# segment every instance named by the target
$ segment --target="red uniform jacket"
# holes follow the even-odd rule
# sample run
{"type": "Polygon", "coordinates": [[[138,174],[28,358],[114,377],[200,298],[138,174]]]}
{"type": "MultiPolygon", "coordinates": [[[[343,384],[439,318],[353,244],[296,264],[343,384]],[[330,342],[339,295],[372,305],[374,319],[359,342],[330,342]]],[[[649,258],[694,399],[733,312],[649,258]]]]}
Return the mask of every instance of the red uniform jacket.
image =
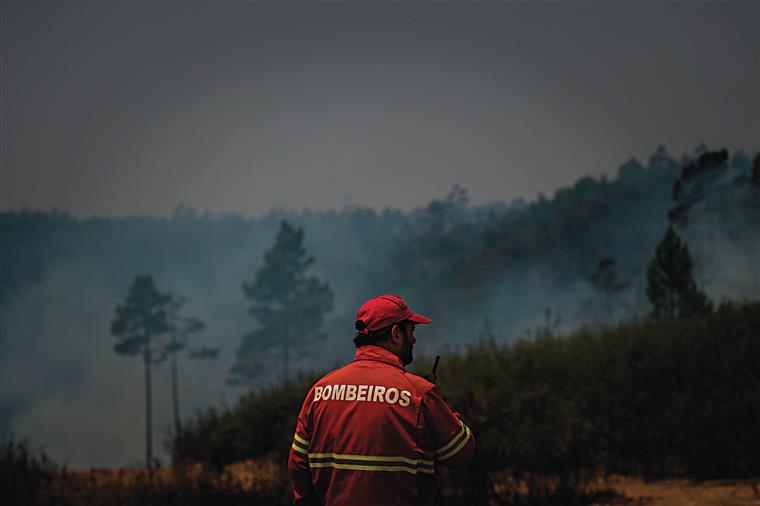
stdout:
{"type": "Polygon", "coordinates": [[[469,429],[440,396],[434,384],[420,377],[407,372],[398,356],[378,346],[364,346],[358,349],[353,362],[323,377],[310,390],[301,409],[289,458],[289,468],[296,504],[353,505],[433,505],[437,484],[435,474],[438,463],[460,468],[468,464],[475,450],[474,438],[469,429]]]}

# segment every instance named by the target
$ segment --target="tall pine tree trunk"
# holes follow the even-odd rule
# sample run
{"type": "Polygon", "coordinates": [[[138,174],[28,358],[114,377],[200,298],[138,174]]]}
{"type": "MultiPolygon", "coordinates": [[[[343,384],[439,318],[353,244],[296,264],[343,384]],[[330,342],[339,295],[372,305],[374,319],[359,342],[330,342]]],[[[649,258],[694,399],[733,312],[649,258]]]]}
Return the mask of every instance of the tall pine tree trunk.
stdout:
{"type": "Polygon", "coordinates": [[[152,452],[152,389],[151,366],[151,353],[149,347],[146,346],[143,357],[144,358],[145,376],[145,398],[146,404],[145,413],[146,417],[145,421],[146,427],[146,444],[145,448],[146,454],[146,466],[148,469],[152,468],[153,461],[152,452]]]}
{"type": "MultiPolygon", "coordinates": [[[[172,351],[171,356],[172,393],[175,435],[180,433],[181,429],[179,401],[178,384],[178,360],[176,351],[172,351]]],[[[172,345],[176,344],[172,336],[172,345]]]]}

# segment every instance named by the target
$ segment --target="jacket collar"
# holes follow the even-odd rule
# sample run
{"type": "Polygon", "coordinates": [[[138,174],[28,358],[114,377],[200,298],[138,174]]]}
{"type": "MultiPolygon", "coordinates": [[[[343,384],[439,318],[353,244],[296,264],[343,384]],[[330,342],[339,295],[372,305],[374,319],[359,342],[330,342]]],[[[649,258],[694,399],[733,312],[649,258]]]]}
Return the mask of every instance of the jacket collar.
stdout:
{"type": "Polygon", "coordinates": [[[357,349],[355,355],[355,361],[362,360],[370,360],[379,361],[399,368],[405,370],[404,364],[398,356],[382,347],[373,345],[366,345],[357,349]]]}

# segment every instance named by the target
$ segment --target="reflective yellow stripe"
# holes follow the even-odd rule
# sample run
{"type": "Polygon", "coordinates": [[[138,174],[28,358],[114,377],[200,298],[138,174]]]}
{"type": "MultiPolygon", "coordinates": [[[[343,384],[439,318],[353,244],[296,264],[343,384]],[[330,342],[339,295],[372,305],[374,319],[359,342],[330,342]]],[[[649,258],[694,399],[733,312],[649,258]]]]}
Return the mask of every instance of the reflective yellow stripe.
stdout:
{"type": "Polygon", "coordinates": [[[458,441],[462,434],[462,433],[466,431],[466,426],[460,419],[461,429],[446,445],[435,451],[436,455],[445,453],[458,441]]]}
{"type": "Polygon", "coordinates": [[[313,463],[309,462],[309,468],[322,468],[329,467],[338,469],[353,470],[376,471],[405,472],[412,474],[416,474],[419,472],[434,474],[434,469],[418,468],[411,468],[404,466],[390,466],[368,465],[345,464],[333,462],[325,462],[313,463]]]}
{"type": "Polygon", "coordinates": [[[445,460],[450,458],[457,454],[467,443],[469,441],[471,433],[469,427],[463,424],[465,431],[465,436],[459,444],[449,452],[445,454],[438,457],[438,460],[445,460]]]}
{"type": "Polygon", "coordinates": [[[309,455],[307,451],[303,449],[294,442],[291,447],[294,450],[305,455],[309,455]]]}
{"type": "Polygon", "coordinates": [[[433,465],[433,461],[422,459],[411,459],[400,456],[374,456],[345,454],[323,453],[308,453],[309,458],[317,459],[324,458],[369,461],[394,463],[392,462],[405,463],[415,465],[422,464],[433,465]]]}
{"type": "Polygon", "coordinates": [[[309,441],[302,438],[296,433],[295,435],[294,433],[294,439],[303,445],[307,447],[309,446],[309,441]]]}

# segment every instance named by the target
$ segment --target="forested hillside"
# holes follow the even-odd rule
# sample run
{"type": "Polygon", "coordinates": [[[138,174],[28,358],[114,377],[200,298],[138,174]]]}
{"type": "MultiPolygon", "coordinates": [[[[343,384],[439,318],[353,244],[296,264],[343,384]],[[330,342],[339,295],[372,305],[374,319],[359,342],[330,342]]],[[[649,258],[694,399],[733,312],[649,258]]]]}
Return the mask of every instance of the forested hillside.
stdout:
{"type": "MultiPolygon", "coordinates": [[[[559,332],[644,317],[652,310],[645,293],[647,267],[669,224],[674,226],[690,246],[697,284],[714,300],[760,296],[760,157],[753,162],[743,153],[701,152],[677,161],[659,147],[645,163],[630,159],[611,177],[586,177],[548,197],[541,195],[534,201],[472,206],[464,189],[455,185],[449,194],[411,212],[373,210],[354,206],[332,211],[273,211],[259,218],[203,213],[180,206],[170,218],[143,217],[74,219],[63,212],[8,211],[0,214],[0,324],[2,332],[0,434],[22,426],[37,439],[61,441],[48,449],[65,454],[88,429],[79,423],[79,417],[100,417],[126,433],[126,416],[140,407],[140,393],[131,382],[140,374],[136,365],[115,356],[109,328],[115,309],[136,275],[151,275],[159,289],[187,298],[186,311],[206,323],[198,341],[220,349],[218,360],[184,363],[186,412],[235,400],[242,391],[226,384],[243,336],[258,326],[249,313],[242,286],[252,281],[283,219],[303,229],[306,250],[314,259],[312,272],[331,287],[335,300],[324,326],[326,337],[297,357],[294,370],[326,369],[350,358],[354,311],[362,300],[385,291],[403,295],[417,311],[432,317],[435,323],[420,332],[419,348],[428,353],[474,342],[486,334],[505,344],[534,334],[537,327],[559,332]],[[58,412],[60,403],[71,403],[70,418],[61,420],[65,436],[37,422],[58,412]],[[597,282],[603,269],[616,289],[606,289],[597,282]],[[45,371],[30,378],[28,370],[45,371]]],[[[140,434],[114,443],[108,454],[132,455],[140,434]]],[[[84,451],[95,461],[105,457],[97,437],[84,451]]],[[[164,397],[166,368],[158,368],[157,398],[164,397]]],[[[159,428],[168,422],[168,407],[158,404],[159,428]]],[[[277,379],[264,373],[252,386],[262,388],[277,379]]]]}

